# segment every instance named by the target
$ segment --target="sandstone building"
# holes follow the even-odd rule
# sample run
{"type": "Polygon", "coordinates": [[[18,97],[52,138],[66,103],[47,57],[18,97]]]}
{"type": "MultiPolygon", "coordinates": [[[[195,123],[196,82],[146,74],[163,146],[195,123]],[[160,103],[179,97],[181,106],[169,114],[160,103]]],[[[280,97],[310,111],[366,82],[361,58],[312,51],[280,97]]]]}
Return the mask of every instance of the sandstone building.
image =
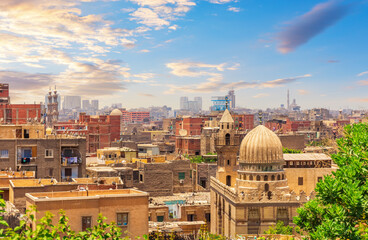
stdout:
{"type": "Polygon", "coordinates": [[[298,196],[289,188],[288,181],[283,167],[285,163],[282,150],[282,144],[276,134],[262,125],[257,127],[247,134],[240,144],[240,150],[237,146],[233,120],[227,109],[224,114],[220,122],[220,128],[217,139],[218,165],[217,176],[211,178],[211,232],[223,235],[230,238],[234,238],[240,234],[259,234],[263,232],[278,221],[282,221],[286,224],[292,224],[293,217],[296,215],[296,210],[299,206],[307,201],[310,198],[303,192],[298,196]],[[239,150],[239,159],[237,159],[237,154],[239,150]]]}

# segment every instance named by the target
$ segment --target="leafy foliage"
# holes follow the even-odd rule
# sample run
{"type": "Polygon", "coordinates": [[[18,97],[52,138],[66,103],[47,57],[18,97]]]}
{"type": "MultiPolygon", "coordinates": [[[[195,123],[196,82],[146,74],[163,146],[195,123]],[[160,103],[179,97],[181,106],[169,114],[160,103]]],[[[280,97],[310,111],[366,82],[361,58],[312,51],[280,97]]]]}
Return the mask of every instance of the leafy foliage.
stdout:
{"type": "Polygon", "coordinates": [[[283,153],[302,153],[302,151],[301,150],[293,149],[283,148],[283,153]]]}
{"type": "Polygon", "coordinates": [[[368,210],[368,186],[367,182],[368,172],[368,124],[355,124],[345,126],[345,136],[337,141],[339,152],[331,156],[340,169],[333,172],[333,176],[325,176],[323,181],[318,183],[316,189],[317,194],[316,198],[306,203],[303,207],[298,209],[299,215],[294,218],[294,222],[304,230],[309,233],[311,239],[368,239],[364,226],[368,210]]]}
{"type": "Polygon", "coordinates": [[[277,234],[288,235],[292,235],[293,233],[293,227],[288,225],[285,226],[283,221],[278,221],[276,225],[271,226],[263,233],[268,234],[277,234]]]}

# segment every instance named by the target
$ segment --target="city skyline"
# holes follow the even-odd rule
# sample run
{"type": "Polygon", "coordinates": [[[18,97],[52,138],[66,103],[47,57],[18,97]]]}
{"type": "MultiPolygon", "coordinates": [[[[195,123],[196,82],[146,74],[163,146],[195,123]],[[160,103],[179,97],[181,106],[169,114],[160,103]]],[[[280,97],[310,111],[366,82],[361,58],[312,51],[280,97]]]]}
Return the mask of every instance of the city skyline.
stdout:
{"type": "Polygon", "coordinates": [[[286,103],[286,91],[290,89],[290,100],[296,98],[301,108],[324,107],[333,109],[348,108],[366,109],[368,101],[366,97],[368,69],[366,63],[367,50],[365,46],[368,36],[363,24],[368,20],[367,5],[365,1],[312,1],[297,3],[286,1],[277,5],[269,1],[210,0],[206,1],[184,0],[75,1],[63,0],[49,2],[44,0],[20,1],[5,0],[0,3],[1,16],[0,21],[0,82],[10,83],[12,102],[27,102],[42,101],[50,86],[56,85],[60,95],[76,95],[86,99],[99,99],[102,106],[120,102],[127,108],[166,105],[178,109],[180,96],[202,96],[204,110],[211,105],[211,96],[224,95],[233,88],[237,98],[237,106],[249,108],[275,108],[286,103]]]}

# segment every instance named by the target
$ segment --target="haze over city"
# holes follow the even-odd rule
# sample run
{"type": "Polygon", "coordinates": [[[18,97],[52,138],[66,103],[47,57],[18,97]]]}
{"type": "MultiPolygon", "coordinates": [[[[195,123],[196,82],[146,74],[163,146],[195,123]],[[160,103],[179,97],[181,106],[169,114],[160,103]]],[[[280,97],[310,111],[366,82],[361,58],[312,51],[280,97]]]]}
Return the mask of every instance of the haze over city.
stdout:
{"type": "Polygon", "coordinates": [[[204,109],[210,107],[210,96],[225,95],[231,88],[237,92],[237,106],[249,108],[274,108],[286,103],[286,93],[289,88],[291,98],[296,98],[301,108],[324,107],[333,109],[348,108],[366,109],[368,100],[366,96],[368,81],[367,49],[368,33],[365,27],[368,18],[366,1],[282,1],[275,5],[273,1],[209,0],[123,0],[119,1],[65,0],[50,1],[44,0],[1,0],[0,5],[0,82],[10,83],[12,103],[43,101],[45,92],[55,85],[61,95],[78,95],[85,99],[100,99],[100,106],[120,102],[127,108],[167,105],[178,109],[180,96],[202,96],[204,109]]]}

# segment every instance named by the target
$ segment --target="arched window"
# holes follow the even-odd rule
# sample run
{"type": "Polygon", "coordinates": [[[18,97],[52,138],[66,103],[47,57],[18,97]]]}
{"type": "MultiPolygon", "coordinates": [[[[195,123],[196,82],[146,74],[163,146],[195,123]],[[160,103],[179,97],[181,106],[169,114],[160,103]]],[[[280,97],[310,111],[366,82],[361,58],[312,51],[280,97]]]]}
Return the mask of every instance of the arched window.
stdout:
{"type": "Polygon", "coordinates": [[[268,181],[268,176],[266,174],[264,177],[264,181],[268,181]]]}
{"type": "Polygon", "coordinates": [[[229,129],[229,123],[227,123],[227,129],[229,129]]]}
{"type": "Polygon", "coordinates": [[[250,174],[249,180],[253,180],[253,176],[251,175],[250,174]]]}
{"type": "Polygon", "coordinates": [[[282,180],[286,179],[285,178],[285,175],[283,173],[282,175],[282,180]]]}
{"type": "Polygon", "coordinates": [[[231,186],[231,176],[229,175],[227,176],[226,177],[226,184],[227,186],[231,186]]]}
{"type": "Polygon", "coordinates": [[[268,199],[270,200],[272,197],[272,192],[270,190],[268,193],[268,199]]]}
{"type": "Polygon", "coordinates": [[[275,180],[275,176],[273,174],[271,177],[271,181],[274,181],[275,180]]]}
{"type": "Polygon", "coordinates": [[[227,160],[227,165],[230,165],[230,160],[227,160]]]}
{"type": "Polygon", "coordinates": [[[269,184],[265,184],[265,192],[268,192],[269,190],[269,184]]]}
{"type": "Polygon", "coordinates": [[[256,180],[259,181],[261,180],[259,179],[261,179],[259,175],[257,175],[256,180]]]}
{"type": "Polygon", "coordinates": [[[230,135],[228,132],[225,136],[225,143],[226,145],[230,145],[230,135]]]}
{"type": "Polygon", "coordinates": [[[277,175],[277,180],[280,180],[280,175],[277,175]]]}

